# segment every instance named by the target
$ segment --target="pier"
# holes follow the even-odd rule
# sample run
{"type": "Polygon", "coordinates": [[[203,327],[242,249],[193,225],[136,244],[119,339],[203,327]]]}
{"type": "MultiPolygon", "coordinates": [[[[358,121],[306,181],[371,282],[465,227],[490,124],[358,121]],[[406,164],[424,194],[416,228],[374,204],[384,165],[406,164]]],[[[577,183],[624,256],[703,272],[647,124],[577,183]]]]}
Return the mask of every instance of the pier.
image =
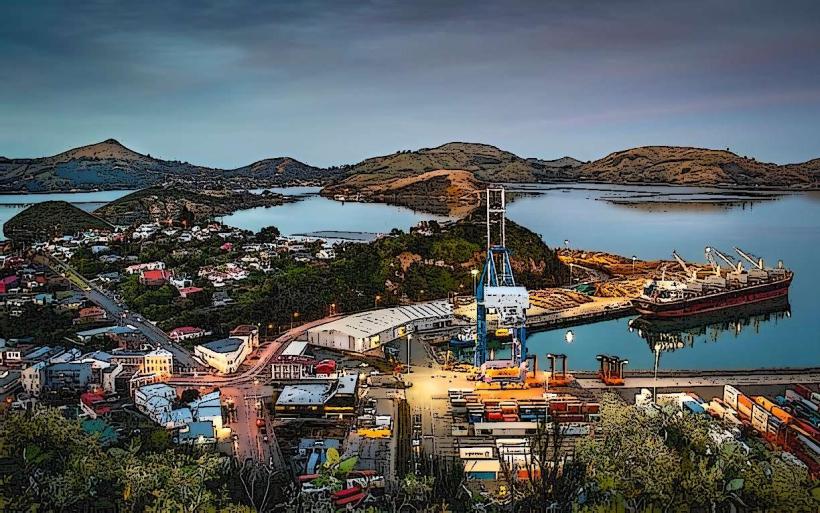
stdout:
{"type": "MultiPolygon", "coordinates": [[[[659,372],[656,380],[651,371],[637,372],[627,372],[624,378],[624,386],[616,388],[681,388],[704,387],[721,387],[727,384],[735,386],[754,386],[787,385],[798,383],[820,383],[820,368],[807,368],[803,369],[771,369],[751,370],[669,371],[659,372]]],[[[583,389],[600,389],[613,388],[606,385],[592,372],[574,372],[577,383],[583,389]]]]}

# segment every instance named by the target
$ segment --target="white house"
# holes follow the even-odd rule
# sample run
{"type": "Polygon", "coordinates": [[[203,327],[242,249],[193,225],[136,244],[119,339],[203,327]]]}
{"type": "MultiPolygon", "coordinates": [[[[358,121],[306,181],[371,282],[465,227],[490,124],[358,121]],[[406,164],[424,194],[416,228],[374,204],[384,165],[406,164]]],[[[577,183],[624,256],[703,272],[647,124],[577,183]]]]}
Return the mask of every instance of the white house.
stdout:
{"type": "Polygon", "coordinates": [[[195,356],[199,357],[201,360],[221,373],[234,373],[252,350],[251,344],[242,339],[232,337],[195,346],[194,351],[195,356]]]}

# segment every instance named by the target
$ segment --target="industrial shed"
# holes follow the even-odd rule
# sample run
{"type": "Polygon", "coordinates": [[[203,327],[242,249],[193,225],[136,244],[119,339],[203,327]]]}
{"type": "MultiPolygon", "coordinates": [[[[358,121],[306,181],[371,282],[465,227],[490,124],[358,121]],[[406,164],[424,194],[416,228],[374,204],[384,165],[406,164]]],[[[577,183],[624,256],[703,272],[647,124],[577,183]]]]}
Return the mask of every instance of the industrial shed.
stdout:
{"type": "Polygon", "coordinates": [[[349,315],[343,318],[307,330],[308,343],[315,345],[356,352],[364,352],[404,336],[410,331],[421,331],[443,327],[451,324],[453,318],[452,307],[449,302],[444,300],[412,305],[380,309],[349,315]]]}

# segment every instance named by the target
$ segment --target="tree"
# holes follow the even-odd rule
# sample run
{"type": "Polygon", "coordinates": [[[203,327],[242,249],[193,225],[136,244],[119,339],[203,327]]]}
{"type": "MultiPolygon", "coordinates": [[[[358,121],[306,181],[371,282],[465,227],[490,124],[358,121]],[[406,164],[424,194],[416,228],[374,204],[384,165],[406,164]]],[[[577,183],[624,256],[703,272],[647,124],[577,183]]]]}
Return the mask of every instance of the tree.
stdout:
{"type": "Polygon", "coordinates": [[[583,463],[572,458],[566,458],[565,444],[567,440],[566,431],[559,422],[545,423],[538,424],[537,432],[528,439],[530,455],[521,467],[507,459],[502,459],[502,471],[510,491],[511,507],[512,511],[531,512],[571,512],[583,489],[586,477],[586,468],[583,463]],[[520,468],[526,472],[526,477],[520,480],[516,475],[516,471],[520,468]]]}

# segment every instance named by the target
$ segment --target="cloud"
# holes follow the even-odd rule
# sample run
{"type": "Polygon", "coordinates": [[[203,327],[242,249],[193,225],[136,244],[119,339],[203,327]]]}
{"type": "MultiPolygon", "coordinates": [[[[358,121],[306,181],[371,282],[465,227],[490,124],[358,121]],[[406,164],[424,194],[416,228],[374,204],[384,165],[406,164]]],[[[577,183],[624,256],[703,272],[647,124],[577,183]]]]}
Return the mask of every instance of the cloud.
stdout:
{"type": "MultiPolygon", "coordinates": [[[[122,2],[98,0],[82,2],[15,2],[5,5],[0,25],[0,58],[7,73],[0,82],[0,153],[15,156],[37,155],[111,136],[144,144],[151,153],[215,165],[238,165],[281,152],[318,164],[340,163],[394,150],[415,141],[437,144],[452,139],[505,138],[528,155],[549,156],[580,151],[579,158],[595,158],[608,149],[553,136],[557,126],[581,126],[614,145],[632,146],[664,134],[640,132],[646,119],[667,120],[720,110],[730,122],[797,106],[810,113],[820,110],[813,88],[820,80],[820,4],[804,0],[783,5],[759,0],[660,2],[651,0],[566,2],[522,1],[319,1],[295,2],[208,1],[122,2]]],[[[734,147],[769,139],[770,143],[746,151],[772,160],[808,157],[782,155],[777,145],[792,137],[818,148],[802,117],[781,110],[783,141],[762,135],[772,127],[753,126],[730,142],[734,147]]],[[[702,133],[714,132],[714,118],[703,115],[702,133]]],[[[680,136],[678,130],[668,129],[669,138],[680,136]]]]}

